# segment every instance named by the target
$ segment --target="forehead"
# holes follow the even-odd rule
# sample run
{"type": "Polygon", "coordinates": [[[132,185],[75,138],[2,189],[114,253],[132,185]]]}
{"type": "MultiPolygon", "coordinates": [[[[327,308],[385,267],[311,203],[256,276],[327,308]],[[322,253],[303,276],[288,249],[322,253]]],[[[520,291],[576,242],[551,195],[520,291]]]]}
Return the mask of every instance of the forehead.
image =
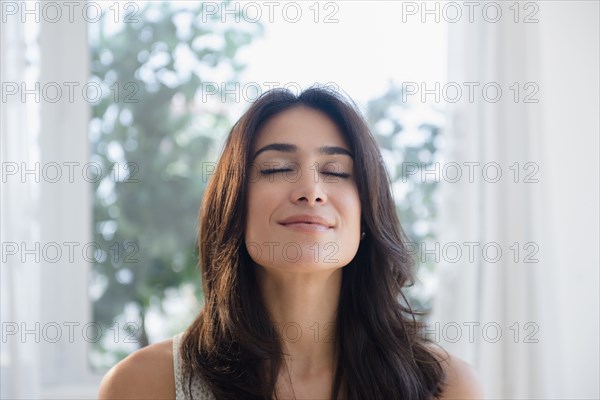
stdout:
{"type": "Polygon", "coordinates": [[[323,112],[300,106],[289,109],[278,114],[269,119],[259,130],[253,142],[252,149],[252,154],[253,158],[257,155],[256,152],[266,146],[273,143],[285,143],[294,145],[289,152],[299,151],[300,152],[313,152],[322,147],[337,147],[346,150],[349,155],[350,150],[342,133],[335,123],[323,112]]]}

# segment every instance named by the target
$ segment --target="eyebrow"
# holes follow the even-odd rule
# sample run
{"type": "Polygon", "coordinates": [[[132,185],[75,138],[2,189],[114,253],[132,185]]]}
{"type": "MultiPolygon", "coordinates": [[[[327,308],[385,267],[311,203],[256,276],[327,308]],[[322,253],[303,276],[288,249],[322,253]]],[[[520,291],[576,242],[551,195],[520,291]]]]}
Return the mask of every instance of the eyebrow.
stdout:
{"type": "MultiPolygon", "coordinates": [[[[266,151],[276,151],[288,153],[294,153],[298,150],[297,146],[293,144],[283,143],[273,143],[263,147],[257,151],[254,155],[252,159],[254,160],[258,155],[266,151]]],[[[318,148],[318,153],[324,155],[346,155],[353,159],[354,158],[351,152],[343,148],[336,146],[322,146],[318,148]]]]}

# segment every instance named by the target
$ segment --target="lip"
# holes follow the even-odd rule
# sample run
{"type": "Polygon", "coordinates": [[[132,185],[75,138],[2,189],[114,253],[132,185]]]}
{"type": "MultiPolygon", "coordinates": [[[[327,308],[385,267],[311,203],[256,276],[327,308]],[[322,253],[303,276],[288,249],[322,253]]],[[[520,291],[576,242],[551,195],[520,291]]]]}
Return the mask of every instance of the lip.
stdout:
{"type": "MultiPolygon", "coordinates": [[[[281,225],[288,226],[293,225],[297,228],[299,227],[308,228],[312,228],[307,225],[314,225],[321,228],[320,230],[328,230],[333,228],[333,223],[331,223],[321,216],[308,214],[298,214],[289,217],[279,222],[281,225]]],[[[318,230],[316,229],[310,229],[313,230],[318,230]]]]}
{"type": "Polygon", "coordinates": [[[297,231],[308,232],[326,232],[331,230],[333,228],[318,224],[298,222],[300,223],[290,223],[283,225],[284,227],[292,229],[297,231]]]}

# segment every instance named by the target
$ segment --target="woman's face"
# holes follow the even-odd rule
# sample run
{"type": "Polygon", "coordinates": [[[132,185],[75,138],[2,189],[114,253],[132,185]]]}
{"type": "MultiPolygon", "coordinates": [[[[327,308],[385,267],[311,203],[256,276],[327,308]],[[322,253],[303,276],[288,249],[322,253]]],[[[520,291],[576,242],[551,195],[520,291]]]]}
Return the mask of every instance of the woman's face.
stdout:
{"type": "Polygon", "coordinates": [[[350,150],[338,128],[326,114],[306,107],[298,106],[280,113],[268,120],[258,133],[251,150],[251,167],[248,174],[247,218],[245,240],[249,254],[256,263],[268,269],[290,270],[309,272],[343,267],[353,259],[358,249],[360,238],[361,205],[357,188],[353,160],[350,150]],[[319,217],[326,222],[326,226],[312,223],[283,224],[286,220],[301,214],[319,217]],[[285,170],[269,174],[268,169],[285,170]],[[331,174],[348,174],[348,176],[337,176],[331,174]],[[321,147],[327,148],[324,152],[320,152],[321,147]],[[271,146],[276,144],[285,146],[271,146]]]}

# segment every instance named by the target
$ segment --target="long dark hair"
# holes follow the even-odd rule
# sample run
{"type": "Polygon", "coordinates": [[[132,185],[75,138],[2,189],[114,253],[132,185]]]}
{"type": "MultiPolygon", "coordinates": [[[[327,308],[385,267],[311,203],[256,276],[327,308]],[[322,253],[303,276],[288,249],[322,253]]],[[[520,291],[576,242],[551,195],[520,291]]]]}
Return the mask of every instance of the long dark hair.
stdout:
{"type": "Polygon", "coordinates": [[[207,186],[200,209],[198,243],[205,304],[195,320],[186,331],[182,340],[182,364],[190,392],[193,378],[200,377],[205,381],[217,399],[272,399],[279,370],[283,363],[282,343],[260,294],[253,263],[245,245],[246,197],[251,145],[261,127],[269,118],[292,107],[303,106],[323,112],[338,126],[355,157],[356,182],[361,202],[361,219],[366,233],[353,260],[343,268],[341,292],[338,306],[336,340],[337,359],[333,390],[335,398],[345,393],[345,399],[429,399],[440,396],[445,378],[444,369],[430,346],[430,340],[424,336],[422,328],[402,291],[402,287],[414,285],[413,262],[405,244],[407,240],[398,220],[390,188],[391,183],[376,141],[357,106],[339,91],[328,88],[311,87],[296,96],[286,89],[273,89],[262,94],[232,128],[228,136],[214,175],[207,186]]]}

